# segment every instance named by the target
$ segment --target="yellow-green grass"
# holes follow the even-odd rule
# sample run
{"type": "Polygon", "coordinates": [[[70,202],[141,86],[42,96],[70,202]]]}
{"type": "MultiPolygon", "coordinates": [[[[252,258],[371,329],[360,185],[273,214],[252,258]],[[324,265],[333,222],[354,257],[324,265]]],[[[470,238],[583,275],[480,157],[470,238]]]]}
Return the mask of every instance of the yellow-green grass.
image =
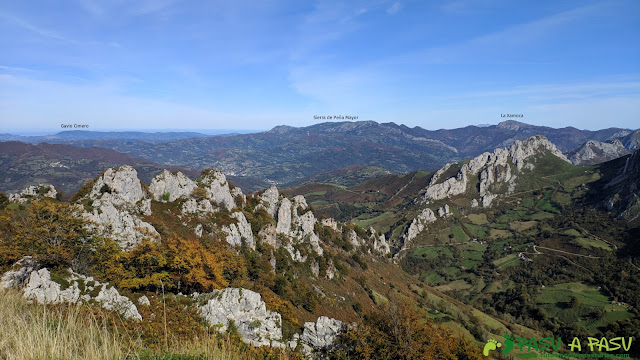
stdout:
{"type": "Polygon", "coordinates": [[[486,237],[487,229],[486,227],[472,224],[464,224],[465,229],[468,234],[474,238],[483,239],[486,237]]]}
{"type": "Polygon", "coordinates": [[[572,199],[571,194],[564,192],[558,191],[553,195],[552,199],[557,203],[562,205],[566,205],[570,204],[572,199]]]}
{"type": "Polygon", "coordinates": [[[474,309],[472,313],[477,318],[485,325],[487,326],[490,331],[494,334],[499,334],[510,333],[506,326],[494,318],[476,309],[474,309]]]}
{"type": "Polygon", "coordinates": [[[551,218],[555,217],[555,215],[548,212],[537,212],[539,213],[535,213],[528,216],[529,219],[534,220],[542,220],[551,218]]]}
{"type": "Polygon", "coordinates": [[[555,213],[559,211],[551,202],[552,197],[554,192],[552,189],[548,189],[545,193],[543,197],[536,203],[536,207],[544,211],[549,212],[555,213]]]}
{"type": "Polygon", "coordinates": [[[394,212],[385,212],[375,217],[369,219],[359,220],[355,222],[355,224],[363,228],[368,228],[368,227],[383,221],[395,215],[394,212]]]}
{"type": "Polygon", "coordinates": [[[529,221],[514,221],[510,223],[509,224],[509,228],[512,230],[521,232],[522,231],[528,230],[537,225],[538,223],[537,221],[531,220],[529,221]]]}
{"type": "Polygon", "coordinates": [[[431,259],[444,256],[448,257],[452,257],[453,255],[451,251],[448,247],[444,246],[432,246],[428,247],[417,248],[412,251],[415,256],[421,256],[424,254],[426,258],[431,259]]]}
{"type": "Polygon", "coordinates": [[[466,282],[467,281],[461,280],[455,280],[455,281],[442,285],[436,287],[437,290],[445,292],[455,290],[467,290],[471,288],[471,285],[466,282]]]}
{"type": "Polygon", "coordinates": [[[605,242],[604,241],[592,238],[584,238],[580,237],[582,238],[577,238],[573,240],[574,243],[587,249],[595,248],[602,249],[608,251],[612,251],[611,247],[605,242]]]}
{"type": "Polygon", "coordinates": [[[502,285],[501,281],[495,281],[487,285],[483,291],[485,293],[494,293],[500,291],[500,289],[502,285]]]}
{"type": "Polygon", "coordinates": [[[594,331],[599,327],[605,326],[610,322],[629,318],[635,316],[624,306],[611,304],[611,299],[595,287],[576,282],[570,282],[547,287],[543,289],[536,300],[549,315],[551,317],[556,317],[567,323],[577,322],[589,331],[594,331]],[[594,318],[591,314],[599,310],[604,310],[603,314],[601,318],[594,318]],[[568,308],[568,304],[573,296],[577,299],[577,305],[568,308]]]}
{"type": "Polygon", "coordinates": [[[474,266],[478,265],[481,261],[478,260],[464,259],[461,264],[467,269],[473,268],[474,266]]]}
{"type": "Polygon", "coordinates": [[[500,216],[496,219],[496,222],[501,223],[508,223],[514,221],[521,220],[527,216],[528,211],[526,210],[517,210],[513,210],[508,212],[507,213],[500,216]]]}
{"type": "Polygon", "coordinates": [[[384,304],[389,302],[389,299],[385,296],[374,290],[372,290],[372,292],[374,299],[375,304],[379,305],[384,304]]]}
{"type": "Polygon", "coordinates": [[[569,190],[577,187],[583,184],[589,183],[600,179],[600,175],[597,173],[591,173],[593,174],[589,174],[581,176],[571,178],[566,180],[562,183],[565,189],[569,190]]]}
{"type": "Polygon", "coordinates": [[[483,214],[469,214],[468,217],[471,222],[475,225],[484,225],[488,223],[487,217],[486,214],[482,213],[483,214]]]}
{"type": "Polygon", "coordinates": [[[422,281],[431,286],[436,286],[444,282],[445,281],[443,277],[434,270],[431,270],[427,272],[422,276],[422,281]]]}
{"type": "Polygon", "coordinates": [[[494,265],[499,267],[500,266],[513,260],[518,258],[516,254],[510,254],[506,256],[495,260],[493,262],[494,265]]]}
{"type": "Polygon", "coordinates": [[[483,256],[483,253],[478,251],[468,250],[464,251],[463,251],[462,255],[464,259],[481,260],[483,256]]]}
{"type": "Polygon", "coordinates": [[[64,309],[59,308],[52,310],[47,307],[27,304],[24,298],[17,292],[0,292],[0,342],[0,358],[5,359],[120,359],[135,354],[135,346],[127,345],[128,341],[111,332],[94,318],[83,313],[80,307],[74,306],[64,309]]]}
{"type": "MultiPolygon", "coordinates": [[[[49,306],[28,303],[18,291],[0,291],[0,359],[14,360],[67,359],[143,359],[193,359],[238,360],[253,357],[249,348],[214,334],[205,333],[186,341],[173,338],[171,334],[173,329],[169,328],[168,340],[162,350],[154,350],[147,347],[137,332],[131,329],[136,326],[120,319],[112,313],[89,305],[75,305],[65,304],[49,306]]],[[[282,356],[278,359],[287,358],[282,356]]]]}
{"type": "Polygon", "coordinates": [[[495,229],[491,228],[489,232],[489,237],[493,239],[503,238],[511,236],[512,234],[510,231],[506,230],[499,229],[495,229]]]}
{"type": "Polygon", "coordinates": [[[439,232],[438,239],[442,242],[447,243],[451,241],[462,242],[468,240],[469,238],[462,228],[459,226],[452,227],[446,228],[439,232]]]}
{"type": "Polygon", "coordinates": [[[569,229],[564,231],[564,234],[576,237],[580,237],[583,235],[580,232],[575,229],[569,229]]]}
{"type": "Polygon", "coordinates": [[[523,197],[521,204],[523,207],[530,208],[534,206],[535,205],[535,201],[533,197],[525,197],[524,199],[523,197]]]}

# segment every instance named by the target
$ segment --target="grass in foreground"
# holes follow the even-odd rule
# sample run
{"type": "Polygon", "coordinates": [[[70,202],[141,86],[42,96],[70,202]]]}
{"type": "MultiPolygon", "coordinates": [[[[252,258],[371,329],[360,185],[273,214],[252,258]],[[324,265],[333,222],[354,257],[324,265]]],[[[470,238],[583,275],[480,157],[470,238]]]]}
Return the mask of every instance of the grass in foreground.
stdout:
{"type": "MultiPolygon", "coordinates": [[[[228,360],[244,359],[254,357],[252,350],[242,349],[243,345],[226,339],[221,339],[215,335],[203,336],[181,341],[170,341],[164,351],[148,349],[140,338],[132,338],[129,331],[119,327],[108,326],[108,318],[115,316],[103,310],[96,310],[101,313],[95,316],[96,308],[83,305],[65,305],[46,306],[27,303],[21,293],[13,291],[0,291],[0,359],[32,360],[39,359],[150,359],[205,359],[228,360]]],[[[284,359],[283,354],[271,354],[276,359],[284,359]]],[[[263,358],[268,354],[258,354],[263,358]]]]}

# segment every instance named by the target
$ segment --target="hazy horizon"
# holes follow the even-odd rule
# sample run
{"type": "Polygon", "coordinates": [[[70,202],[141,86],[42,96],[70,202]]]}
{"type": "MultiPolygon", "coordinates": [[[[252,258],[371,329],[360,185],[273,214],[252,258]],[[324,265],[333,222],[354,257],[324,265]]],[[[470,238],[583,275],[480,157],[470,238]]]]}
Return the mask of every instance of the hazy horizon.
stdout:
{"type": "MultiPolygon", "coordinates": [[[[124,128],[120,129],[64,129],[40,130],[16,129],[0,133],[0,135],[5,134],[20,136],[42,136],[53,135],[68,131],[116,132],[129,132],[152,133],[169,133],[173,132],[180,133],[190,132],[213,136],[218,135],[227,135],[246,134],[264,132],[273,129],[273,127],[262,129],[197,129],[181,128],[165,129],[151,129],[147,128],[131,129],[124,128]]],[[[608,128],[618,128],[630,130],[635,130],[639,127],[624,127],[611,125],[590,129],[575,127],[580,130],[588,130],[593,131],[608,128]]],[[[306,127],[331,122],[362,122],[371,120],[358,120],[356,121],[324,121],[306,125],[292,127],[306,127]]],[[[494,123],[482,123],[466,125],[467,126],[486,127],[498,125],[502,121],[494,123]]],[[[544,126],[557,129],[564,128],[570,126],[559,126],[537,125],[520,120],[512,120],[534,126],[544,126]]],[[[425,129],[430,131],[443,130],[452,130],[460,127],[445,127],[443,128],[437,128],[425,129]]],[[[406,124],[394,122],[388,122],[412,127],[406,124]]],[[[292,126],[290,125],[282,124],[277,126],[292,126]]]]}

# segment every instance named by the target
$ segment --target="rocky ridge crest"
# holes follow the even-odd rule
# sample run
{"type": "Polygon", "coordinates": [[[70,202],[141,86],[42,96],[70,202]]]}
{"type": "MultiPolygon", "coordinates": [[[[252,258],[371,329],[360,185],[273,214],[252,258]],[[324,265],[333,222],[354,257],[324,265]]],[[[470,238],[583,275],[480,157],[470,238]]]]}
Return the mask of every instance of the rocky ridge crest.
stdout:
{"type": "Polygon", "coordinates": [[[615,159],[630,153],[625,147],[620,140],[615,139],[609,142],[602,142],[593,140],[589,140],[577,149],[569,153],[568,156],[569,160],[575,165],[591,165],[600,163],[615,159]]]}
{"type": "MultiPolygon", "coordinates": [[[[452,167],[451,163],[435,172],[428,186],[423,190],[424,194],[421,203],[427,205],[442,201],[468,192],[473,185],[470,179],[477,177],[478,181],[477,186],[479,198],[472,199],[469,205],[473,207],[490,207],[495,199],[504,194],[508,195],[514,192],[517,184],[517,180],[523,170],[533,170],[535,166],[534,156],[548,151],[553,155],[565,161],[570,162],[556,146],[543,136],[538,135],[531,137],[525,141],[515,140],[510,147],[495,149],[492,153],[486,152],[474,158],[462,165],[455,175],[443,179],[443,175],[452,167]]],[[[440,207],[432,209],[428,207],[424,208],[410,224],[402,238],[403,244],[401,251],[407,249],[410,241],[427,228],[428,224],[436,221],[438,217],[448,217],[451,213],[450,207],[447,203],[440,207]]],[[[507,122],[501,125],[510,127],[522,125],[516,122],[507,122]]]]}

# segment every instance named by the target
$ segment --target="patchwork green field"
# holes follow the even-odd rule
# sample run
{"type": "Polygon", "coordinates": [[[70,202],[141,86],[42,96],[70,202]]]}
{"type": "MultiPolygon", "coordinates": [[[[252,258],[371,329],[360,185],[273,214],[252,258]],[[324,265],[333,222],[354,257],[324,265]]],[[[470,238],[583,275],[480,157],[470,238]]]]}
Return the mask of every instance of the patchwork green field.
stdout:
{"type": "Polygon", "coordinates": [[[570,282],[542,288],[541,293],[536,299],[537,303],[546,311],[549,316],[558,318],[564,321],[569,322],[577,320],[579,324],[589,331],[596,331],[598,327],[602,327],[611,322],[634,317],[633,313],[629,311],[629,305],[617,302],[613,302],[611,298],[602,293],[600,288],[576,282],[570,282]]]}

